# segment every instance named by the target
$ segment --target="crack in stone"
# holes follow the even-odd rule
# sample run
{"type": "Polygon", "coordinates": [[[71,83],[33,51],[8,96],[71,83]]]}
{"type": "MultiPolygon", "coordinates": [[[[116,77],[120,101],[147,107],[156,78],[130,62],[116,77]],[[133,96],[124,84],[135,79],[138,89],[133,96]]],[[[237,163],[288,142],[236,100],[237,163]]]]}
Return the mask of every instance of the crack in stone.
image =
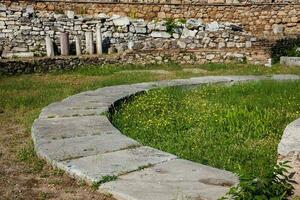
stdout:
{"type": "Polygon", "coordinates": [[[232,187],[235,183],[232,182],[227,180],[216,178],[209,178],[205,179],[201,179],[198,181],[207,185],[221,186],[226,187],[232,187]]]}

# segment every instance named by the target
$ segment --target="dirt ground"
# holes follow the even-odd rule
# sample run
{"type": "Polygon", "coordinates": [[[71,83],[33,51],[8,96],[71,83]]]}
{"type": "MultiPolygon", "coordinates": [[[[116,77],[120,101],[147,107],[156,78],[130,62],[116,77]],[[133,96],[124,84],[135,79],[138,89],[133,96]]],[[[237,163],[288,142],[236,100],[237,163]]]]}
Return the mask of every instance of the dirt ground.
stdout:
{"type": "MultiPolygon", "coordinates": [[[[51,168],[42,161],[36,158],[32,158],[32,163],[26,163],[19,161],[18,156],[21,157],[21,156],[17,149],[23,148],[24,152],[31,141],[30,134],[13,119],[5,117],[3,113],[0,116],[0,199],[19,199],[62,199],[66,200],[71,199],[81,199],[110,200],[114,200],[114,199],[103,194],[98,193],[92,189],[92,187],[79,182],[69,177],[62,172],[51,168]]],[[[22,156],[28,156],[26,153],[22,156]]]]}

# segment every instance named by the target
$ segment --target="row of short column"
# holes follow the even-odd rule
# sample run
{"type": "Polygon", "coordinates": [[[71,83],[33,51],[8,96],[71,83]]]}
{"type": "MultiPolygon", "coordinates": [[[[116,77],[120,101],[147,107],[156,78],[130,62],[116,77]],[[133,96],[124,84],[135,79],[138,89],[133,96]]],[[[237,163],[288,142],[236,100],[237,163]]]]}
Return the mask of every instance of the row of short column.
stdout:
{"type": "MultiPolygon", "coordinates": [[[[62,56],[66,56],[70,55],[70,54],[69,33],[62,32],[61,34],[60,32],[60,42],[61,54],[62,56]]],[[[86,53],[93,55],[95,50],[94,49],[93,32],[91,31],[87,31],[89,32],[85,32],[85,41],[86,53]]],[[[96,51],[99,56],[103,53],[102,44],[102,39],[101,24],[97,24],[96,29],[96,51]]],[[[54,49],[54,45],[52,39],[47,35],[45,40],[46,44],[46,52],[48,57],[53,57],[55,54],[54,49]]],[[[74,37],[75,42],[76,54],[78,56],[82,55],[81,41],[81,37],[78,35],[74,37]]]]}

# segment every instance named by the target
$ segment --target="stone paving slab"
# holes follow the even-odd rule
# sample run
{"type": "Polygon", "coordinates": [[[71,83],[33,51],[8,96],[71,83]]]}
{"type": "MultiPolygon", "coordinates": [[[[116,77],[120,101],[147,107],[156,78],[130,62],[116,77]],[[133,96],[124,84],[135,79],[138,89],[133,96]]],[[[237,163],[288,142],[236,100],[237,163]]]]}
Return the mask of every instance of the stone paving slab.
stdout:
{"type": "Polygon", "coordinates": [[[86,95],[93,96],[97,96],[101,95],[102,96],[110,96],[122,98],[123,97],[134,94],[134,93],[150,89],[154,87],[156,82],[148,82],[146,83],[140,83],[128,85],[114,86],[110,86],[98,89],[94,91],[90,91],[87,93],[84,94],[86,95]]]}
{"type": "Polygon", "coordinates": [[[237,177],[232,173],[210,167],[185,160],[177,159],[160,164],[154,166],[146,169],[121,176],[115,181],[106,183],[100,186],[99,191],[111,193],[116,198],[120,200],[179,200],[184,199],[195,200],[200,199],[215,200],[226,194],[230,187],[238,183],[237,177]]]}
{"type": "Polygon", "coordinates": [[[108,106],[115,101],[126,96],[127,95],[131,93],[113,94],[110,95],[106,94],[100,94],[97,96],[93,96],[87,95],[83,93],[84,94],[80,94],[69,97],[63,100],[62,103],[67,104],[67,106],[80,108],[84,108],[95,107],[95,108],[104,106],[108,106]]]}
{"type": "Polygon", "coordinates": [[[108,111],[108,103],[101,106],[98,105],[97,107],[90,105],[86,105],[83,107],[68,105],[68,103],[56,102],[57,103],[53,103],[48,106],[44,108],[39,116],[39,118],[45,118],[43,119],[52,118],[58,118],[71,117],[82,116],[99,115],[103,113],[108,111]]]}
{"type": "Polygon", "coordinates": [[[87,136],[71,138],[56,140],[54,140],[36,145],[38,150],[39,155],[48,159],[59,161],[63,160],[67,160],[94,155],[97,154],[101,154],[115,151],[129,148],[133,147],[142,146],[138,142],[130,138],[118,133],[103,133],[99,135],[87,136]]]}
{"type": "Polygon", "coordinates": [[[295,66],[297,67],[298,66],[299,68],[300,64],[300,57],[296,56],[297,57],[291,57],[283,56],[281,57],[280,58],[280,64],[287,66],[295,66]]]}
{"type": "Polygon", "coordinates": [[[35,121],[32,127],[32,133],[35,140],[37,142],[40,144],[44,142],[49,142],[47,141],[62,139],[75,137],[86,136],[99,135],[103,133],[120,133],[109,121],[106,116],[102,116],[97,116],[73,117],[61,118],[43,119],[39,119],[35,121]]]}
{"type": "Polygon", "coordinates": [[[88,182],[95,182],[100,181],[102,177],[107,176],[116,176],[137,170],[146,166],[155,164],[167,161],[176,158],[174,155],[167,153],[148,147],[143,146],[135,148],[122,150],[109,153],[91,156],[65,161],[61,163],[67,172],[78,177],[88,180],[88,182]]]}
{"type": "Polygon", "coordinates": [[[276,75],[272,75],[271,78],[273,80],[299,80],[299,76],[298,75],[284,74],[280,74],[276,75]]]}
{"type": "Polygon", "coordinates": [[[223,76],[208,76],[206,77],[201,77],[186,79],[180,79],[161,81],[156,82],[155,85],[157,87],[167,87],[191,85],[195,85],[211,83],[218,83],[229,82],[233,80],[229,77],[223,76]]]}
{"type": "Polygon", "coordinates": [[[229,76],[230,79],[235,82],[243,82],[254,81],[258,81],[268,79],[268,77],[264,76],[256,76],[252,75],[249,75],[245,76],[229,76]]]}

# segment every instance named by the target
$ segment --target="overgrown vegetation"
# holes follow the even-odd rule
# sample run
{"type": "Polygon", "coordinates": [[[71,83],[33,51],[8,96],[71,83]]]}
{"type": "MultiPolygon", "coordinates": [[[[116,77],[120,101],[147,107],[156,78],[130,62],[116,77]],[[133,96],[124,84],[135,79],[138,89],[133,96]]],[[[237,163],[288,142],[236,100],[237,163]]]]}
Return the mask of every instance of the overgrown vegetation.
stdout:
{"type": "Polygon", "coordinates": [[[228,197],[221,198],[222,200],[229,199],[241,200],[256,199],[266,200],[273,199],[281,199],[279,200],[288,199],[293,193],[293,187],[291,183],[293,182],[291,179],[294,174],[288,174],[287,170],[289,167],[285,161],[274,166],[274,171],[269,171],[264,177],[260,177],[252,179],[248,179],[250,177],[241,175],[240,178],[240,183],[238,186],[231,188],[227,196],[228,197]]]}
{"type": "Polygon", "coordinates": [[[94,190],[97,190],[101,184],[108,182],[109,182],[113,181],[117,179],[117,176],[113,176],[107,175],[108,176],[104,176],[100,178],[102,179],[96,182],[93,182],[92,187],[94,190]]]}
{"type": "Polygon", "coordinates": [[[279,179],[277,175],[283,175],[284,166],[276,166],[277,154],[277,146],[286,125],[300,116],[300,81],[277,82],[271,81],[261,81],[230,86],[219,85],[198,87],[193,89],[177,88],[169,88],[150,91],[145,95],[136,96],[131,101],[121,105],[120,110],[116,111],[112,117],[112,121],[122,132],[144,144],[178,155],[179,157],[227,170],[240,174],[242,179],[241,186],[231,192],[241,199],[271,199],[268,197],[276,197],[276,199],[283,199],[290,194],[290,185],[285,182],[285,178],[279,179]]]}
{"type": "Polygon", "coordinates": [[[271,50],[271,54],[273,61],[273,63],[277,63],[280,61],[280,57],[283,56],[300,57],[300,51],[296,51],[298,50],[296,49],[300,47],[300,36],[299,36],[295,38],[287,38],[279,40],[272,46],[271,50]]]}
{"type": "Polygon", "coordinates": [[[166,29],[166,31],[170,34],[176,33],[178,32],[178,28],[183,24],[187,22],[186,21],[185,19],[175,20],[171,18],[169,19],[167,19],[165,23],[167,31],[166,29]]]}

